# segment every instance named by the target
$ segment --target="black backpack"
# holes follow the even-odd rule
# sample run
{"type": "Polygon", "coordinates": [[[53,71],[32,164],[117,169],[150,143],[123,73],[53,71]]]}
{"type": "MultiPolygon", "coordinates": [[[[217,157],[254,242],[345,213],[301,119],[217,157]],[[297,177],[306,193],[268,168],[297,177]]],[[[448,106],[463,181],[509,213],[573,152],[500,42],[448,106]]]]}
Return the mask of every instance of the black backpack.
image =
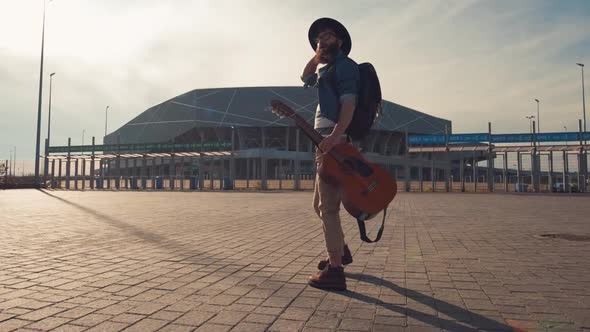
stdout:
{"type": "MultiPolygon", "coordinates": [[[[352,119],[346,131],[346,133],[354,140],[361,140],[368,134],[376,118],[381,111],[381,106],[382,98],[379,80],[375,69],[371,63],[362,63],[358,65],[360,75],[359,88],[359,93],[356,108],[352,119]]],[[[335,75],[331,75],[333,88],[336,86],[335,75]]]]}

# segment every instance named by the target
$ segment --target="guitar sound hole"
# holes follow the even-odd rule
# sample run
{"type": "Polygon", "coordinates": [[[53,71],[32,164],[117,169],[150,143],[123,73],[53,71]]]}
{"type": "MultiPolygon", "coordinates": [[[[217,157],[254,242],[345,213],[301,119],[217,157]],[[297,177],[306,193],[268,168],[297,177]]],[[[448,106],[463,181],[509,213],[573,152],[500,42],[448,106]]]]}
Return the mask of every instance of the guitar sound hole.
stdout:
{"type": "Polygon", "coordinates": [[[348,170],[353,171],[364,177],[367,177],[373,174],[373,171],[370,166],[366,164],[366,163],[359,159],[354,158],[354,159],[350,158],[346,158],[343,162],[345,166],[348,170]]]}

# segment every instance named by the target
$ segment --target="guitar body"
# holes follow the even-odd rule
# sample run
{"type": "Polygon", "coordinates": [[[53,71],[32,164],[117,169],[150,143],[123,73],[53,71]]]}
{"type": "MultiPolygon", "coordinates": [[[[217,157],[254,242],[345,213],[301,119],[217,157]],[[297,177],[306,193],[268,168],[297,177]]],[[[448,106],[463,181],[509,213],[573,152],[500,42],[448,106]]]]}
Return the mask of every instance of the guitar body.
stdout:
{"type": "Polygon", "coordinates": [[[343,205],[349,214],[356,218],[360,217],[363,212],[368,214],[368,220],[388,206],[397,192],[397,185],[395,180],[386,170],[379,166],[368,162],[355,147],[349,144],[338,144],[332,148],[329,154],[323,155],[318,169],[319,175],[324,181],[339,185],[341,189],[343,205]]]}
{"type": "MultiPolygon", "coordinates": [[[[369,219],[385,209],[393,199],[397,191],[397,185],[395,180],[386,170],[379,166],[368,162],[354,146],[349,144],[336,144],[328,153],[321,156],[319,160],[318,171],[319,176],[325,181],[339,186],[342,194],[342,203],[349,214],[358,219],[364,220],[369,219]]],[[[309,124],[287,105],[278,100],[272,100],[271,105],[274,113],[292,118],[303,133],[308,136],[317,147],[324,138],[309,124]]]]}

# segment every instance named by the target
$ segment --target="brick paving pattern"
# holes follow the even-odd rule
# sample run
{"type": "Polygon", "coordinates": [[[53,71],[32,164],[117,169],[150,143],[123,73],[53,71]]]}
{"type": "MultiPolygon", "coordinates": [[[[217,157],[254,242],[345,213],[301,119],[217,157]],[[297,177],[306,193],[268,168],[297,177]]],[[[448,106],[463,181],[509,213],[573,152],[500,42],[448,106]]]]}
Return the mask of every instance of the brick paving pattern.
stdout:
{"type": "MultiPolygon", "coordinates": [[[[356,223],[342,211],[346,238],[355,260],[346,268],[348,292],[326,292],[306,286],[307,276],[316,271],[317,261],[325,256],[320,222],[311,210],[311,192],[240,193],[234,192],[104,192],[13,190],[0,192],[0,331],[441,331],[590,331],[590,242],[537,237],[545,232],[590,235],[590,197],[561,195],[429,194],[400,193],[394,201],[382,240],[375,245],[360,242],[356,223]]],[[[378,223],[369,221],[372,236],[378,223]]]]}

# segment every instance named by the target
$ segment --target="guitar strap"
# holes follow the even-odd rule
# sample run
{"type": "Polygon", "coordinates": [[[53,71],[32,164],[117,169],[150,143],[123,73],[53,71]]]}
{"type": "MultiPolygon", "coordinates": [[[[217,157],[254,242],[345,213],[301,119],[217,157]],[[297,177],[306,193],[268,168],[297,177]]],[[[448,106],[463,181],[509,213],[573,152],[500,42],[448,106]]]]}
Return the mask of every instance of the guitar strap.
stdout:
{"type": "Polygon", "coordinates": [[[378,242],[381,238],[384,228],[384,224],[386,216],[386,214],[388,206],[383,210],[383,216],[382,223],[378,231],[377,236],[375,240],[370,240],[367,235],[366,232],[365,221],[367,216],[368,215],[363,213],[360,217],[357,218],[357,221],[361,240],[368,243],[373,243],[378,242]]]}

